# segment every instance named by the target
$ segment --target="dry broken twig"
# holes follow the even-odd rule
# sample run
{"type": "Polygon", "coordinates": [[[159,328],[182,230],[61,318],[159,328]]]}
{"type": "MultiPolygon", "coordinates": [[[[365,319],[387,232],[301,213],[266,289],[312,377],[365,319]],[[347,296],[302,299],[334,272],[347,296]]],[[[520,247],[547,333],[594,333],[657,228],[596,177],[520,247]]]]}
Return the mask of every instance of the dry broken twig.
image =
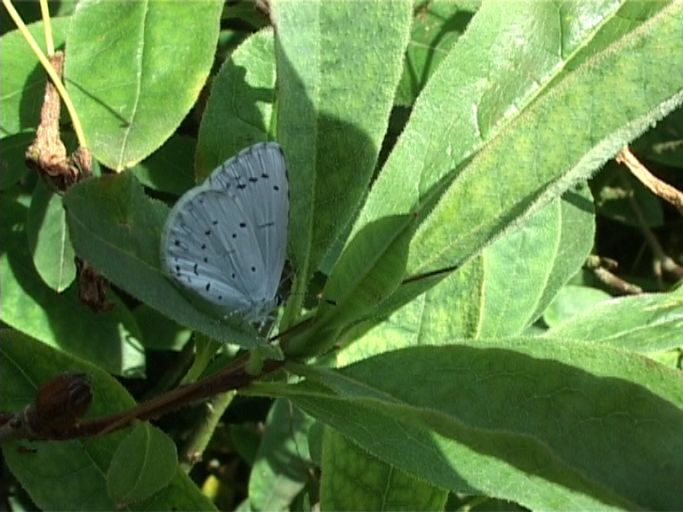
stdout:
{"type": "Polygon", "coordinates": [[[637,179],[656,195],[666,201],[675,206],[682,215],[683,213],[683,193],[672,186],[653,175],[631,152],[628,147],[624,147],[617,155],[615,159],[619,163],[623,163],[637,179]]]}

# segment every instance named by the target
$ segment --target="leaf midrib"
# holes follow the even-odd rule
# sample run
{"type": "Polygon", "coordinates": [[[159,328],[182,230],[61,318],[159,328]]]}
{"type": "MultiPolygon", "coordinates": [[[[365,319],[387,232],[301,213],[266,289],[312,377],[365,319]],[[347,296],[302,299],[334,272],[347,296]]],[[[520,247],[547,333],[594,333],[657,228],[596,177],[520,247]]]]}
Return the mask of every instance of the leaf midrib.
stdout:
{"type": "Polygon", "coordinates": [[[124,131],[121,145],[121,149],[116,167],[120,171],[125,167],[123,162],[128,143],[128,139],[132,130],[134,123],[137,114],[141,96],[142,84],[143,64],[145,52],[145,36],[147,17],[149,10],[149,1],[142,2],[143,10],[143,17],[141,25],[140,38],[140,51],[136,53],[135,63],[137,64],[136,77],[136,86],[135,97],[130,118],[124,131]]]}

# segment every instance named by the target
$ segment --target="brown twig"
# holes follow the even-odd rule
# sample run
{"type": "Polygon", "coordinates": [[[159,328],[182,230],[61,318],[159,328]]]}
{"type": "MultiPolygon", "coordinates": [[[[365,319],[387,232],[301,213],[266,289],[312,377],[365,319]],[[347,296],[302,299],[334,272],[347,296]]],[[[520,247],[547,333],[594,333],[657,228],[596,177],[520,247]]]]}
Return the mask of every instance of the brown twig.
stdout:
{"type": "Polygon", "coordinates": [[[604,258],[596,255],[591,255],[586,259],[585,267],[591,270],[597,279],[604,284],[618,293],[624,295],[634,295],[643,293],[643,289],[638,286],[627,282],[610,271],[616,269],[618,265],[616,261],[608,258],[604,258]]]}
{"type": "MultiPolygon", "coordinates": [[[[61,139],[59,122],[61,107],[61,101],[57,89],[49,79],[46,84],[43,102],[41,109],[40,120],[34,141],[27,150],[25,156],[27,164],[53,183],[60,190],[64,191],[78,180],[90,175],[92,164],[92,159],[88,149],[80,148],[69,157],[64,144],[61,139]]],[[[51,57],[50,62],[57,76],[61,78],[64,62],[64,55],[61,51],[56,53],[51,57]]]]}
{"type": "MultiPolygon", "coordinates": [[[[38,126],[35,139],[26,152],[26,160],[27,164],[52,181],[60,190],[64,190],[77,180],[77,172],[70,166],[65,147],[61,139],[59,123],[61,102],[59,95],[52,82],[48,80],[46,86],[40,117],[40,122],[38,126]]],[[[61,78],[63,66],[64,55],[61,51],[51,57],[51,64],[57,75],[61,78]]]]}
{"type": "MultiPolygon", "coordinates": [[[[635,216],[638,222],[638,226],[644,237],[647,244],[654,254],[653,270],[661,288],[662,285],[662,271],[669,273],[677,279],[683,278],[683,267],[677,264],[674,259],[668,255],[651,229],[650,229],[638,203],[632,195],[628,195],[628,199],[635,216]]],[[[623,176],[622,181],[627,182],[623,176]]]]}
{"type": "Polygon", "coordinates": [[[604,268],[599,267],[592,270],[597,279],[620,294],[627,295],[635,295],[643,293],[642,288],[626,281],[604,268]]]}
{"type": "Polygon", "coordinates": [[[249,375],[245,367],[249,356],[244,356],[222,371],[201,381],[177,388],[138,405],[126,411],[91,420],[79,421],[63,426],[43,428],[39,425],[28,425],[22,412],[14,414],[10,419],[5,418],[4,423],[0,423],[0,441],[15,439],[46,440],[64,440],[100,436],[125,427],[137,420],[149,420],[190,404],[220,393],[245,387],[259,377],[277,370],[284,365],[283,361],[268,360],[264,362],[263,370],[259,376],[249,375]]]}
{"type": "MultiPolygon", "coordinates": [[[[92,165],[92,155],[88,149],[80,147],[70,155],[67,155],[66,147],[61,139],[59,120],[61,107],[61,99],[54,84],[49,79],[46,84],[39,124],[34,141],[27,149],[25,155],[26,163],[60,191],[65,191],[75,183],[91,175],[92,165]]],[[[76,258],[80,301],[95,311],[108,311],[114,306],[105,299],[108,282],[83,260],[76,258]]],[[[61,79],[64,62],[64,55],[61,51],[56,53],[49,59],[57,77],[61,79]]]]}
{"type": "Polygon", "coordinates": [[[623,163],[638,180],[657,196],[675,206],[682,215],[683,213],[683,193],[672,186],[653,175],[633,154],[628,147],[624,147],[617,155],[615,159],[617,163],[623,163]]]}

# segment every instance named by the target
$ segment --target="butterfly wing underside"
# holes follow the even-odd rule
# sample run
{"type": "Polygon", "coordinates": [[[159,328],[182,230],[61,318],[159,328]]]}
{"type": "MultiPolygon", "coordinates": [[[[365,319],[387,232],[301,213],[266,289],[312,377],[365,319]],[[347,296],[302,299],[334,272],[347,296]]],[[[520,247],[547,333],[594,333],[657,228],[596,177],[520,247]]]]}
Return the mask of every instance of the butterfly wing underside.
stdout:
{"type": "Polygon", "coordinates": [[[206,182],[184,195],[172,210],[167,222],[162,247],[162,258],[167,271],[178,282],[227,312],[237,312],[250,321],[262,320],[273,307],[286,255],[289,204],[286,166],[280,147],[274,143],[260,143],[244,150],[215,170],[206,182]]]}

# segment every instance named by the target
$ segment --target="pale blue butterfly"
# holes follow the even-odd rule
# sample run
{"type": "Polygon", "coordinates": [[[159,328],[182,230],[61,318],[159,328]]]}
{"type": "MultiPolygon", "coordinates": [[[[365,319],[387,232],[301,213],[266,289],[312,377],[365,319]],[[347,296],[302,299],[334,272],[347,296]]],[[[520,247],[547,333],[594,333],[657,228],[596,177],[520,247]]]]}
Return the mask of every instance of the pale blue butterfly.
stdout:
{"type": "Polygon", "coordinates": [[[282,150],[276,142],[264,142],[248,147],[213,171],[206,181],[185,193],[173,208],[166,222],[162,238],[161,253],[162,264],[174,280],[220,310],[224,315],[238,314],[250,322],[265,322],[277,302],[276,296],[286,256],[289,204],[289,192],[287,170],[282,150]]]}

